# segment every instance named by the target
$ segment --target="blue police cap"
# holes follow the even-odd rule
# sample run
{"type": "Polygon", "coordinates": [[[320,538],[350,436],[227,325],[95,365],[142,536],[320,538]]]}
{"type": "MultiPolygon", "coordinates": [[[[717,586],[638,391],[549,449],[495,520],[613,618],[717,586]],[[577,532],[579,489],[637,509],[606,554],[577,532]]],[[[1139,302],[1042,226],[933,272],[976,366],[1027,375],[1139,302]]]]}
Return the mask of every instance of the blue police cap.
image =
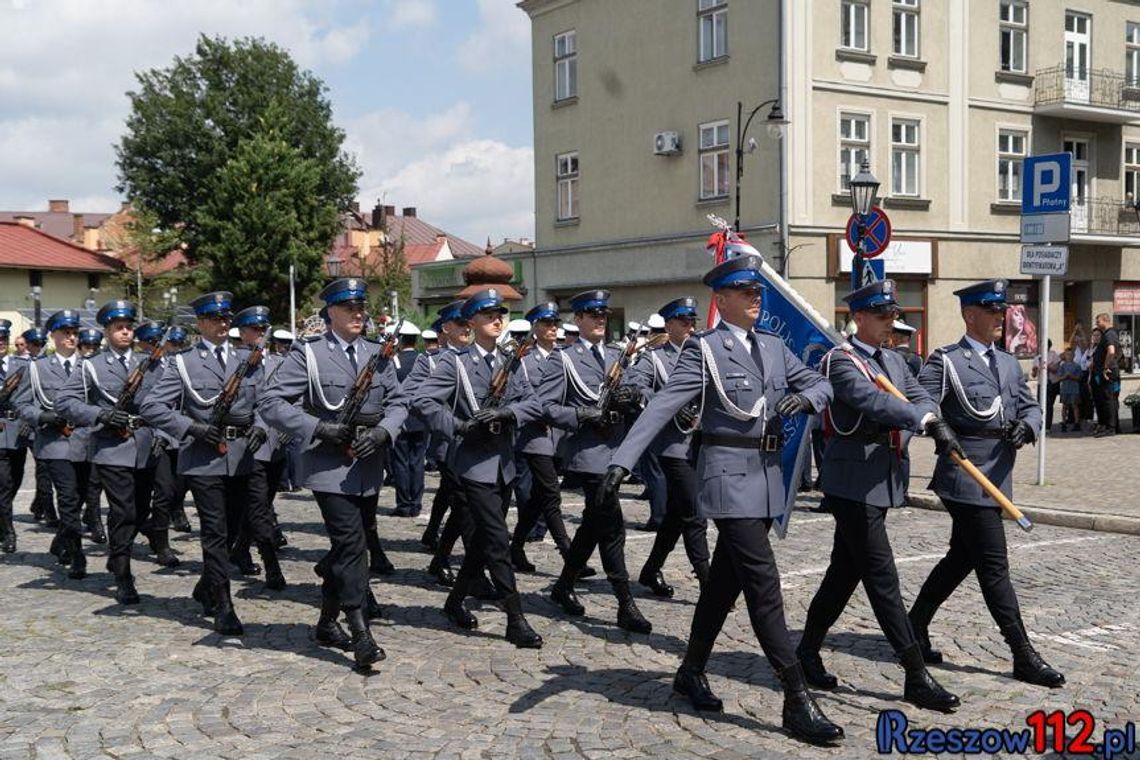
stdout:
{"type": "Polygon", "coordinates": [[[441,332],[442,328],[443,320],[438,317],[431,323],[430,328],[437,334],[441,332]]]}
{"type": "Polygon", "coordinates": [[[125,300],[112,300],[102,306],[96,315],[96,322],[104,327],[109,325],[113,320],[120,319],[126,319],[133,322],[137,317],[137,311],[134,304],[125,300]]]}
{"type": "Polygon", "coordinates": [[[703,277],[703,283],[714,291],[727,288],[766,287],[761,273],[762,257],[755,255],[743,255],[728,260],[716,266],[703,277]]]}
{"type": "Polygon", "coordinates": [[[215,315],[226,317],[232,316],[232,306],[233,294],[226,291],[216,291],[204,294],[190,301],[189,305],[197,317],[203,317],[215,315]]]}
{"type": "Polygon", "coordinates": [[[9,337],[11,326],[12,324],[10,320],[6,319],[0,319],[0,336],[5,338],[9,337]]]}
{"type": "Polygon", "coordinates": [[[580,293],[571,298],[570,303],[570,307],[574,313],[580,313],[590,311],[604,311],[609,309],[608,303],[610,296],[609,290],[591,290],[580,293]]]}
{"type": "Polygon", "coordinates": [[[976,283],[953,292],[959,297],[961,306],[977,305],[996,310],[1004,309],[1007,305],[1008,280],[999,278],[976,283]]]}
{"type": "Polygon", "coordinates": [[[493,310],[501,314],[506,314],[510,310],[503,304],[503,300],[498,290],[494,288],[487,288],[472,295],[463,302],[460,312],[462,319],[470,319],[479,312],[493,310]]]}
{"type": "Polygon", "coordinates": [[[462,316],[462,309],[465,301],[459,300],[450,303],[441,308],[437,315],[441,325],[445,322],[452,321],[462,321],[466,318],[462,316]]]}
{"type": "Polygon", "coordinates": [[[103,340],[103,332],[94,328],[84,328],[79,331],[78,336],[78,343],[82,345],[93,345],[97,346],[101,344],[103,340]]]}
{"type": "Polygon", "coordinates": [[[320,298],[328,305],[357,301],[364,301],[366,294],[366,283],[364,279],[358,278],[340,278],[328,284],[320,293],[320,298]]]}
{"type": "Polygon", "coordinates": [[[658,314],[665,320],[681,317],[697,317],[697,299],[690,297],[682,297],[666,304],[659,310],[658,314]]]}
{"type": "Polygon", "coordinates": [[[66,328],[78,328],[80,325],[80,316],[78,311],[69,309],[58,311],[49,316],[45,323],[45,329],[49,332],[66,328]]]}
{"type": "Polygon", "coordinates": [[[22,336],[27,343],[45,344],[47,341],[47,335],[43,329],[39,328],[31,328],[22,333],[21,338],[22,336]]]}
{"type": "Polygon", "coordinates": [[[541,320],[560,320],[558,305],[552,302],[547,302],[536,305],[526,313],[524,318],[532,324],[541,320]]]}
{"type": "Polygon", "coordinates": [[[164,329],[163,323],[152,321],[147,321],[136,326],[134,333],[135,340],[142,342],[154,342],[162,336],[164,329]]]}
{"type": "Polygon", "coordinates": [[[869,284],[851,292],[842,299],[847,302],[852,313],[859,311],[897,311],[898,305],[896,298],[896,284],[891,278],[869,284]]]}
{"type": "Polygon", "coordinates": [[[171,326],[167,333],[167,338],[168,342],[180,343],[184,343],[187,341],[188,337],[187,331],[181,326],[171,326]]]}
{"type": "Polygon", "coordinates": [[[257,305],[248,307],[238,312],[234,317],[232,322],[232,326],[237,327],[244,327],[253,326],[268,327],[270,324],[270,309],[266,306],[257,305]]]}

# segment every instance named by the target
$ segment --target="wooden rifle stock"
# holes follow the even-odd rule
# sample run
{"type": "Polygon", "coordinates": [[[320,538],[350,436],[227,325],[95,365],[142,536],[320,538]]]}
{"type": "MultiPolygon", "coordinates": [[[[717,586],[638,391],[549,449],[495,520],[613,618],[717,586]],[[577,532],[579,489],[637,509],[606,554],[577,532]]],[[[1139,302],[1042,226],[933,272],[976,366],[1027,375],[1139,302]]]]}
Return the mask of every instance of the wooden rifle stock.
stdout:
{"type": "MultiPolygon", "coordinates": [[[[152,365],[161,360],[166,350],[167,343],[164,339],[129,373],[122,390],[112,410],[126,412],[135,399],[147,372],[152,365]]],[[[119,434],[124,439],[130,438],[134,431],[128,428],[119,428],[119,434]]]]}
{"type": "MultiPolygon", "coordinates": [[[[399,344],[399,330],[404,320],[401,319],[391,334],[385,338],[379,351],[372,355],[360,370],[346,399],[337,417],[337,423],[352,426],[370,391],[373,378],[381,360],[390,361],[396,352],[399,344]]],[[[356,457],[350,444],[345,446],[345,452],[351,460],[356,457]]]]}
{"type": "MultiPolygon", "coordinates": [[[[237,398],[242,381],[249,371],[260,364],[264,351],[264,347],[258,343],[250,352],[233,373],[228,377],[218,398],[214,405],[211,415],[210,423],[211,427],[221,428],[225,419],[237,398]]],[[[223,455],[228,452],[228,445],[224,439],[217,444],[216,449],[218,453],[223,455]]]]}

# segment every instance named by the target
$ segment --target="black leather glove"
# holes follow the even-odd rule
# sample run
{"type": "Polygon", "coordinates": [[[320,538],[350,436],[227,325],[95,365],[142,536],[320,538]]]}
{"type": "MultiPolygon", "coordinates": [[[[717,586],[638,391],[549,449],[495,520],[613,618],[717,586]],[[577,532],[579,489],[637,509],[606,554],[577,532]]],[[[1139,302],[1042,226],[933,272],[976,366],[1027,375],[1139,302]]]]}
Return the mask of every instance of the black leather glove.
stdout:
{"type": "Polygon", "coordinates": [[[378,426],[356,436],[351,445],[353,456],[357,459],[364,459],[371,456],[390,442],[391,436],[385,428],[378,426]]]}
{"type": "Polygon", "coordinates": [[[1022,420],[1016,420],[1008,423],[1006,427],[1006,437],[1015,450],[1022,448],[1027,443],[1032,442],[1035,438],[1033,430],[1027,423],[1022,420]]]}
{"type": "Polygon", "coordinates": [[[121,428],[125,428],[129,425],[130,417],[127,412],[120,410],[106,409],[99,412],[97,416],[97,421],[108,427],[121,428]]]}
{"type": "Polygon", "coordinates": [[[456,436],[464,436],[469,435],[481,425],[473,418],[469,418],[462,420],[456,420],[454,431],[456,436]]]}
{"type": "Polygon", "coordinates": [[[632,412],[638,410],[640,407],[643,396],[642,392],[637,388],[631,385],[620,385],[612,391],[611,400],[614,405],[626,411],[632,412]]]}
{"type": "Polygon", "coordinates": [[[629,471],[619,465],[610,465],[598,487],[596,498],[599,504],[604,504],[617,497],[618,491],[622,483],[629,475],[629,471]]]}
{"type": "Polygon", "coordinates": [[[496,408],[480,409],[473,414],[472,419],[477,423],[488,427],[497,422],[502,424],[503,429],[515,423],[516,419],[513,412],[509,408],[501,407],[496,408]]]}
{"type": "Polygon", "coordinates": [[[258,427],[251,427],[247,435],[247,448],[250,453],[256,453],[266,441],[268,436],[267,432],[263,429],[258,427]]]}
{"type": "Polygon", "coordinates": [[[51,427],[63,428],[67,422],[53,411],[43,410],[39,416],[39,426],[44,428],[51,427]]]}
{"type": "Polygon", "coordinates": [[[675,415],[677,421],[684,429],[689,430],[693,428],[699,419],[698,411],[687,403],[675,415]]]}
{"type": "Polygon", "coordinates": [[[221,431],[208,423],[195,421],[190,423],[187,433],[197,441],[209,444],[215,446],[222,442],[223,438],[221,431]]]}
{"type": "Polygon", "coordinates": [[[814,409],[810,401],[804,395],[797,393],[791,393],[786,395],[777,403],[776,410],[778,414],[785,417],[789,417],[800,412],[812,412],[814,409]]]}
{"type": "Polygon", "coordinates": [[[338,445],[342,445],[348,443],[352,436],[352,430],[348,425],[340,423],[325,421],[319,421],[316,426],[313,436],[321,441],[338,445]]]}
{"type": "Polygon", "coordinates": [[[583,406],[576,409],[577,420],[581,426],[587,424],[602,427],[606,425],[605,418],[601,410],[596,407],[588,406],[583,406]]]}
{"type": "Polygon", "coordinates": [[[925,431],[935,442],[935,451],[940,455],[944,453],[956,453],[963,458],[967,458],[954,431],[946,421],[940,418],[934,418],[926,424],[925,431]]]}

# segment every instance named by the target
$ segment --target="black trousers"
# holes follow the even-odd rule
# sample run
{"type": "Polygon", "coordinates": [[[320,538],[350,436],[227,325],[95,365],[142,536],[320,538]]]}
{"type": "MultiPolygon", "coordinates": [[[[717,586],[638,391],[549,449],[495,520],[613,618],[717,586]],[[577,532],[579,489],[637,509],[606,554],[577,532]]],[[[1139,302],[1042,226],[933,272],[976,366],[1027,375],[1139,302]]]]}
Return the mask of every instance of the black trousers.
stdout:
{"type": "Polygon", "coordinates": [[[18,454],[21,450],[26,453],[26,449],[0,449],[0,535],[7,535],[8,530],[14,530],[13,523],[13,503],[17,489],[16,480],[18,469],[23,467],[22,457],[18,454]]]}
{"type": "Polygon", "coordinates": [[[74,463],[68,460],[41,460],[46,476],[50,479],[57,497],[60,524],[56,535],[65,539],[80,539],[82,534],[82,511],[83,497],[86,492],[89,478],[89,464],[85,462],[74,463]]]}
{"type": "Polygon", "coordinates": [[[565,554],[570,545],[570,539],[565,526],[561,508],[561,496],[559,486],[559,479],[552,456],[537,454],[523,454],[531,474],[531,484],[527,501],[519,505],[517,522],[513,535],[512,544],[522,546],[541,516],[544,520],[553,540],[561,553],[565,554]]]}
{"type": "Polygon", "coordinates": [[[593,473],[574,473],[584,491],[585,503],[581,523],[572,540],[566,556],[561,578],[562,582],[572,582],[587,563],[595,548],[599,549],[604,570],[610,582],[628,582],[628,574],[624,557],[625,529],[619,500],[616,496],[605,502],[599,502],[596,497],[602,475],[593,473]]]}
{"type": "Polygon", "coordinates": [[[422,508],[422,500],[424,489],[425,458],[428,441],[427,433],[422,432],[401,433],[391,447],[389,460],[394,482],[397,509],[419,515],[422,508]]]}
{"type": "Polygon", "coordinates": [[[715,521],[719,533],[711,564],[708,582],[703,587],[695,609],[690,632],[691,639],[712,643],[717,638],[727,616],[739,595],[743,592],[752,628],[767,658],[777,671],[795,664],[796,659],[786,624],[778,570],[768,537],[771,519],[720,519],[715,521]]]}
{"type": "Polygon", "coordinates": [[[178,448],[166,448],[159,454],[155,470],[154,505],[154,511],[165,516],[166,526],[169,527],[170,518],[174,511],[182,508],[189,488],[185,476],[178,474],[177,469],[178,448]]]}
{"type": "Polygon", "coordinates": [[[130,574],[131,546],[140,529],[150,516],[154,476],[154,468],[139,469],[121,466],[94,464],[106,494],[109,507],[107,520],[108,548],[107,568],[115,576],[130,574]]]}
{"type": "Polygon", "coordinates": [[[440,464],[441,490],[447,487],[449,512],[443,528],[435,555],[437,559],[446,562],[452,553],[456,541],[462,537],[465,549],[469,550],[474,533],[474,524],[469,515],[466,503],[466,494],[460,481],[451,468],[440,464]]]}
{"type": "Polygon", "coordinates": [[[510,485],[502,482],[496,484],[487,484],[461,478],[461,483],[465,496],[465,506],[473,526],[473,534],[466,546],[466,552],[458,574],[460,580],[469,582],[480,575],[485,567],[488,571],[491,581],[499,593],[505,595],[518,593],[509,551],[509,533],[502,507],[510,497],[510,485]]]}
{"type": "Polygon", "coordinates": [[[8,451],[11,460],[12,478],[10,486],[11,498],[14,501],[16,495],[22,487],[24,476],[28,451],[28,447],[23,446],[8,451]]]}
{"type": "Polygon", "coordinates": [[[804,633],[804,647],[811,650],[818,650],[826,634],[845,609],[856,587],[861,581],[880,626],[891,645],[898,652],[914,644],[915,638],[901,597],[898,576],[885,524],[889,509],[827,495],[830,511],[836,522],[830,563],[822,582],[809,607],[804,633]]]}
{"type": "Polygon", "coordinates": [[[35,466],[35,493],[31,508],[33,514],[52,516],[56,515],[55,496],[53,492],[53,483],[45,460],[33,457],[35,466]]]}
{"type": "Polygon", "coordinates": [[[655,538],[653,546],[644,566],[643,572],[655,572],[661,569],[666,559],[675,547],[678,538],[682,538],[688,559],[693,566],[708,565],[710,558],[707,536],[707,522],[695,514],[697,487],[695,468],[688,460],[669,457],[657,457],[664,475],[667,496],[665,516],[655,538]]]}
{"type": "Polygon", "coordinates": [[[1048,431],[1052,431],[1054,412],[1054,407],[1056,400],[1060,393],[1060,382],[1048,382],[1046,392],[1046,419],[1045,426],[1048,431]]]}
{"type": "Polygon", "coordinates": [[[103,487],[97,469],[90,462],[85,462],[86,468],[88,472],[87,487],[84,493],[84,499],[85,515],[90,519],[94,519],[100,515],[103,487]]]}
{"type": "Polygon", "coordinates": [[[1005,530],[999,509],[964,504],[943,499],[944,504],[953,521],[949,550],[945,556],[933,569],[923,585],[914,606],[927,605],[934,610],[945,601],[972,571],[976,574],[984,600],[995,622],[1002,628],[1019,623],[1021,619],[1017,598],[1010,579],[1005,530]]]}
{"type": "Polygon", "coordinates": [[[437,466],[440,476],[439,486],[433,499],[428,524],[424,532],[433,535],[438,534],[443,523],[445,516],[450,508],[455,488],[454,480],[449,476],[448,469],[444,463],[438,462],[437,466]]]}
{"type": "Polygon", "coordinates": [[[192,493],[200,525],[200,540],[203,557],[203,580],[206,586],[215,587],[227,583],[229,578],[228,514],[241,509],[248,496],[248,476],[216,476],[186,475],[186,481],[192,493]]]}
{"type": "Polygon", "coordinates": [[[364,604],[368,583],[368,562],[365,533],[369,520],[374,524],[379,494],[368,496],[354,496],[319,491],[314,492],[330,542],[330,551],[320,562],[324,578],[331,583],[342,609],[347,610],[357,609],[364,604]]]}
{"type": "MultiPolygon", "coordinates": [[[[238,533],[257,545],[273,542],[276,523],[273,510],[273,504],[286,462],[284,458],[269,462],[255,461],[248,481],[248,497],[243,517],[238,533]]],[[[236,541],[235,536],[231,535],[231,542],[236,541]]]]}

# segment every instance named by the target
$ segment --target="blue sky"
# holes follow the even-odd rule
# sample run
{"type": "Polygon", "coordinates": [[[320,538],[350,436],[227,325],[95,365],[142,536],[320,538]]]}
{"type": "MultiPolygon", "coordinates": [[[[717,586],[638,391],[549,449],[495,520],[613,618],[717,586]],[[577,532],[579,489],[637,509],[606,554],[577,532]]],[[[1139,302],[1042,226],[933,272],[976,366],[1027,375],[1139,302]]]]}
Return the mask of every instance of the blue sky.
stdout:
{"type": "Polygon", "coordinates": [[[379,197],[392,206],[416,206],[422,218],[474,243],[533,235],[533,169],[529,21],[511,0],[203,0],[177,4],[147,0],[0,0],[0,209],[45,210],[47,198],[69,198],[77,211],[108,211],[118,207],[112,146],[121,134],[134,71],[168,65],[173,56],[190,53],[197,35],[262,36],[279,44],[327,83],[336,121],[349,134],[345,145],[361,164],[360,201],[368,209],[379,197]]]}

